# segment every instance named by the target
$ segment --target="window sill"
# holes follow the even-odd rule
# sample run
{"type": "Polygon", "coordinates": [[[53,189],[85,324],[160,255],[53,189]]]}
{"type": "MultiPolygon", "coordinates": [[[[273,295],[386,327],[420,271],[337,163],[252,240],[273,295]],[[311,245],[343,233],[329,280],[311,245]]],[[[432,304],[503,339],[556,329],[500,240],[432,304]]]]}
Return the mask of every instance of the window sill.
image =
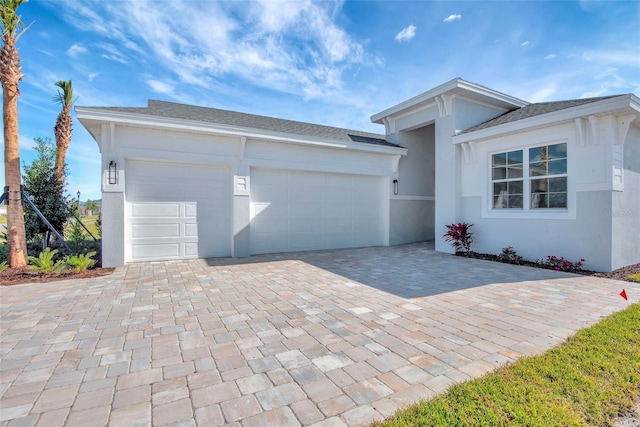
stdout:
{"type": "Polygon", "coordinates": [[[576,219],[576,215],[575,210],[565,209],[496,209],[482,211],[482,218],[509,219],[514,219],[518,220],[527,219],[552,220],[572,220],[576,219]]]}

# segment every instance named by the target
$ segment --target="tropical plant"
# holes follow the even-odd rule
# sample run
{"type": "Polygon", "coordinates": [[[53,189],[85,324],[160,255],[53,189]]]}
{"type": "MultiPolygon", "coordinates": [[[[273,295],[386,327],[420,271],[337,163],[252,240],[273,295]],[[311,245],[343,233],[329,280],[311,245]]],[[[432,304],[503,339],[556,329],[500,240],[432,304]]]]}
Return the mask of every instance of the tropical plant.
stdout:
{"type": "Polygon", "coordinates": [[[18,109],[19,83],[23,76],[20,63],[20,57],[16,43],[26,30],[17,11],[19,6],[27,0],[0,0],[0,22],[2,34],[2,47],[0,51],[0,81],[2,85],[3,93],[4,156],[5,176],[5,184],[9,189],[9,198],[11,202],[7,207],[8,253],[8,263],[10,267],[22,267],[26,265],[26,238],[23,207],[21,201],[21,183],[19,149],[18,109]]]}
{"type": "Polygon", "coordinates": [[[93,266],[97,261],[91,258],[96,255],[96,251],[92,251],[85,254],[81,254],[68,257],[65,262],[68,266],[72,268],[77,272],[83,272],[93,266]]]}
{"type": "MultiPolygon", "coordinates": [[[[56,149],[50,139],[35,138],[36,145],[35,150],[38,155],[30,165],[23,164],[24,172],[23,178],[25,191],[31,200],[50,223],[58,232],[62,232],[67,221],[72,215],[70,203],[63,195],[63,184],[57,178],[55,167],[56,149]]],[[[28,204],[25,213],[26,238],[30,240],[40,235],[46,236],[44,247],[49,245],[49,229],[28,204]]]]}
{"type": "Polygon", "coordinates": [[[448,231],[443,236],[447,242],[450,242],[455,249],[456,253],[461,252],[467,254],[471,252],[471,248],[473,241],[473,234],[469,229],[474,225],[464,222],[459,222],[461,223],[446,225],[448,231]]]}
{"type": "Polygon", "coordinates": [[[522,260],[522,256],[518,255],[514,248],[510,246],[503,248],[500,257],[504,263],[510,263],[519,264],[522,260]]]}
{"type": "Polygon", "coordinates": [[[8,268],[8,265],[6,261],[2,261],[0,264],[0,273],[1,273],[8,268]]]}
{"type": "Polygon", "coordinates": [[[536,263],[541,265],[547,268],[553,269],[557,271],[572,272],[580,271],[585,260],[581,259],[582,260],[576,262],[572,262],[568,260],[563,257],[558,257],[554,255],[545,257],[547,258],[543,260],[536,260],[536,263]]]}
{"type": "Polygon", "coordinates": [[[55,261],[55,256],[59,251],[56,249],[52,250],[48,247],[38,255],[38,257],[33,256],[29,256],[30,265],[27,266],[28,269],[48,274],[57,273],[61,272],[65,269],[66,265],[62,260],[55,261]]]}
{"type": "Polygon", "coordinates": [[[74,101],[72,84],[71,80],[65,81],[61,81],[55,82],[59,89],[57,94],[53,99],[60,104],[62,109],[57,118],[54,129],[57,151],[55,163],[55,170],[59,181],[63,184],[65,177],[65,159],[68,148],[71,142],[72,134],[72,124],[71,107],[74,101]]]}

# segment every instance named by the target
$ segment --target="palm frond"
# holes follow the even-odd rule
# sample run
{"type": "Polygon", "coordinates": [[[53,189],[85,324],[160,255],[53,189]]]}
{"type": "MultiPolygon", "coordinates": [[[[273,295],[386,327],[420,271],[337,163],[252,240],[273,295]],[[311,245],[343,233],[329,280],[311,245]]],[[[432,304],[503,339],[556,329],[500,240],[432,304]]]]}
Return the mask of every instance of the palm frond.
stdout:
{"type": "Polygon", "coordinates": [[[20,33],[23,28],[23,24],[20,15],[17,14],[18,7],[23,3],[27,2],[27,0],[0,0],[0,24],[2,27],[2,38],[9,36],[12,38],[17,38],[16,33],[20,33]]]}
{"type": "Polygon", "coordinates": [[[73,99],[73,95],[72,80],[66,81],[61,80],[54,84],[60,88],[58,91],[56,96],[52,99],[63,106],[71,106],[75,100],[73,99]]]}

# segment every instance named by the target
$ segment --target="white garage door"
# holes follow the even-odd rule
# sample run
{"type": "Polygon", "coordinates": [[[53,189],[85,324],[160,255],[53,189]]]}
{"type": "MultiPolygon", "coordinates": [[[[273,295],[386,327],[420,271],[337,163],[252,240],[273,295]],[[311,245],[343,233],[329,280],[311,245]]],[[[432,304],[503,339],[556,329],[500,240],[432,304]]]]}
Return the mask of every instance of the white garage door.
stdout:
{"type": "Polygon", "coordinates": [[[189,164],[134,161],[127,161],[126,172],[127,223],[126,227],[127,253],[127,261],[141,261],[217,257],[230,255],[231,213],[231,175],[230,168],[189,164]]]}
{"type": "Polygon", "coordinates": [[[385,245],[384,220],[384,178],[380,177],[342,174],[251,168],[251,253],[262,253],[372,246],[385,245]]]}

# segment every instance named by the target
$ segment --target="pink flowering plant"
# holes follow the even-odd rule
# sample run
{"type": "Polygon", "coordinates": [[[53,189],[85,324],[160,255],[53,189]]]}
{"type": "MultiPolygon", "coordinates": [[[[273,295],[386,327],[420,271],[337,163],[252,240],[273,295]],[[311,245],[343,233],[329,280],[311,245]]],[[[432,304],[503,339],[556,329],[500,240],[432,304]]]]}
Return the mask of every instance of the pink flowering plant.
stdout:
{"type": "Polygon", "coordinates": [[[450,242],[455,249],[456,253],[461,252],[467,254],[471,253],[471,248],[473,241],[473,233],[469,231],[473,225],[465,222],[461,222],[457,224],[446,225],[448,231],[443,236],[447,242],[450,242]]]}
{"type": "Polygon", "coordinates": [[[581,259],[582,260],[576,262],[572,262],[568,260],[563,257],[558,257],[554,255],[545,257],[547,259],[538,262],[543,265],[554,270],[558,271],[571,272],[575,272],[581,270],[585,260],[581,259]]]}

